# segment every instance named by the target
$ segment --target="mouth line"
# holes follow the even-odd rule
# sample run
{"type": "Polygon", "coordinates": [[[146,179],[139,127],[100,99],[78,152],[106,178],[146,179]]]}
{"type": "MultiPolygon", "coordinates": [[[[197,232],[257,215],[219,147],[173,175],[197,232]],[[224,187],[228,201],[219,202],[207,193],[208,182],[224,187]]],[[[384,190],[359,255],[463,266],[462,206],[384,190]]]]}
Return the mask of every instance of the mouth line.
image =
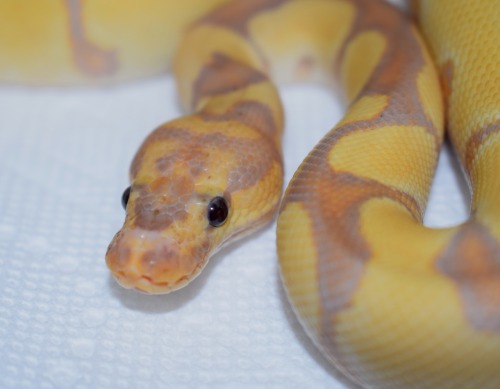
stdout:
{"type": "Polygon", "coordinates": [[[116,280],[122,287],[140,292],[144,294],[152,295],[165,294],[178,290],[190,282],[195,277],[191,276],[183,276],[174,282],[173,283],[165,282],[156,282],[150,276],[142,275],[131,280],[122,273],[114,276],[116,280]]]}

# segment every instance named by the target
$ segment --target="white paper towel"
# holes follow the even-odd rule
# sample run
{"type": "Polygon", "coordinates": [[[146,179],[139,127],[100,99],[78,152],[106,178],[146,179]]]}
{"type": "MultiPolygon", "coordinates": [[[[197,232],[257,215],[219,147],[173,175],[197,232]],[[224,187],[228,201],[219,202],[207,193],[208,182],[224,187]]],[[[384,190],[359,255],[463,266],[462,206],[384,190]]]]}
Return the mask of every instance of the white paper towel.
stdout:
{"type": "MultiPolygon", "coordinates": [[[[340,388],[345,386],[335,371],[316,350],[301,330],[285,298],[278,275],[274,225],[216,256],[198,279],[181,291],[167,296],[148,296],[122,289],[110,277],[104,262],[104,254],[108,243],[123,221],[124,213],[120,204],[121,193],[126,186],[129,163],[141,140],[159,124],[178,115],[173,80],[167,76],[159,79],[113,88],[75,90],[0,88],[0,388],[78,388],[101,387],[131,388],[192,387],[340,388]]],[[[331,96],[325,90],[294,85],[283,90],[288,123],[285,139],[287,179],[311,147],[341,115],[331,96]]],[[[441,160],[426,224],[437,226],[449,225],[464,219],[467,213],[467,198],[462,180],[456,178],[457,167],[446,152],[441,160]]]]}

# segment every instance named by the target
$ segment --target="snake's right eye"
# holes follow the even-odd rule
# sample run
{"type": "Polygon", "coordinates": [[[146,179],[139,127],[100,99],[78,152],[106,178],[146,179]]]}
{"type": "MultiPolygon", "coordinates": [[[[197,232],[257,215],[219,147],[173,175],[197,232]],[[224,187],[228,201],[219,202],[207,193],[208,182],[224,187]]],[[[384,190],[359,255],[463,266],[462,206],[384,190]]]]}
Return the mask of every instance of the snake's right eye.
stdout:
{"type": "Polygon", "coordinates": [[[208,208],[207,217],[210,225],[214,227],[219,227],[224,224],[228,216],[229,212],[229,207],[227,202],[225,198],[220,196],[217,196],[210,201],[208,208]]]}
{"type": "Polygon", "coordinates": [[[126,188],[122,195],[121,202],[124,209],[126,210],[127,205],[129,200],[131,189],[130,185],[129,187],[126,188]]]}

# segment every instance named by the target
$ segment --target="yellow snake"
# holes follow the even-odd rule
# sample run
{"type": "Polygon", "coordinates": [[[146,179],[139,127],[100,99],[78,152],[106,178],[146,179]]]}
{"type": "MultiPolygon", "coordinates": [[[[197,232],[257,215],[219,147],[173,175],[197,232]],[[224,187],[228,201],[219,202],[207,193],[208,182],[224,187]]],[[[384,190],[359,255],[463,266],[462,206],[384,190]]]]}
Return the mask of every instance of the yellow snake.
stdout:
{"type": "Polygon", "coordinates": [[[280,148],[283,114],[275,82],[311,80],[329,83],[342,92],[347,108],[344,118],[321,140],[298,169],[282,200],[277,230],[280,265],[287,293],[305,329],[324,354],[355,383],[369,387],[468,388],[500,388],[500,108],[500,3],[496,0],[415,0],[411,7],[425,39],[405,15],[379,0],[196,0],[178,1],[1,0],[0,73],[1,81],[34,85],[108,83],[156,74],[165,70],[175,51],[172,61],[182,103],[189,115],[160,126],[144,142],[131,165],[131,190],[125,196],[127,214],[125,223],[110,245],[105,260],[120,284],[150,293],[164,293],[180,288],[193,279],[221,246],[271,221],[280,201],[283,171],[280,148]],[[443,136],[445,115],[448,134],[472,188],[471,217],[456,228],[430,229],[421,223],[443,136]]]}

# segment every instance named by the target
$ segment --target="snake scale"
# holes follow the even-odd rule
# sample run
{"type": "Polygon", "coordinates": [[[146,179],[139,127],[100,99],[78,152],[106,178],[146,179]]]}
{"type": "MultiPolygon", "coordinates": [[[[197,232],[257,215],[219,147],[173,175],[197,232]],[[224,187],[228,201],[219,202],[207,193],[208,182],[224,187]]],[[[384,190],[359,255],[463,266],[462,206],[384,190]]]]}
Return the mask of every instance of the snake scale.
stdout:
{"type": "Polygon", "coordinates": [[[194,278],[218,248],[270,222],[281,202],[277,227],[277,243],[282,278],[289,298],[305,330],[330,361],[355,383],[366,387],[471,388],[500,388],[500,131],[500,3],[496,0],[421,0],[410,3],[419,28],[393,6],[378,0],[236,0],[140,1],[45,0],[34,3],[1,0],[0,15],[12,15],[0,27],[0,46],[5,54],[0,60],[1,81],[34,85],[111,83],[161,73],[171,64],[186,115],[161,126],[149,135],[135,156],[130,170],[131,188],[125,193],[126,221],[108,248],[105,261],[120,284],[149,293],[166,293],[184,286],[194,278]],[[340,92],[347,108],[345,116],[310,153],[295,174],[281,201],[283,173],[280,144],[284,117],[276,82],[307,81],[327,83],[340,92]],[[459,226],[437,229],[423,227],[422,220],[444,133],[445,121],[449,137],[472,189],[471,218],[459,226]]]}

